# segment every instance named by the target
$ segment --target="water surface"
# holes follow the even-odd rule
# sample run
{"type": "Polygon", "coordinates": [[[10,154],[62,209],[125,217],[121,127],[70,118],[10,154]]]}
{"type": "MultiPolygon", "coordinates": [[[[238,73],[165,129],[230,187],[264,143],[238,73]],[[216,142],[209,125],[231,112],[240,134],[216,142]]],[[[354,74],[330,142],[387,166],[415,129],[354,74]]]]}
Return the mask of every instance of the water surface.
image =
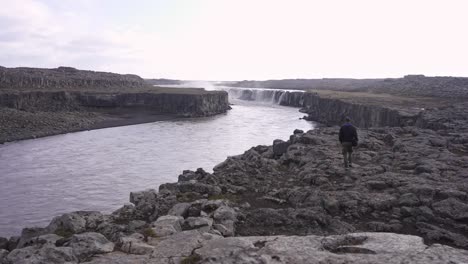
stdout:
{"type": "Polygon", "coordinates": [[[299,113],[298,109],[254,102],[249,103],[237,101],[232,110],[225,114],[207,118],[183,119],[73,133],[11,143],[0,145],[0,236],[18,235],[23,226],[45,226],[55,215],[78,210],[95,210],[110,212],[128,202],[129,192],[152,188],[156,188],[163,183],[176,181],[179,174],[186,169],[194,170],[201,167],[209,171],[228,156],[240,154],[251,147],[258,145],[270,145],[275,138],[287,139],[295,128],[308,130],[313,128],[313,123],[299,119],[303,114],[299,113]]]}

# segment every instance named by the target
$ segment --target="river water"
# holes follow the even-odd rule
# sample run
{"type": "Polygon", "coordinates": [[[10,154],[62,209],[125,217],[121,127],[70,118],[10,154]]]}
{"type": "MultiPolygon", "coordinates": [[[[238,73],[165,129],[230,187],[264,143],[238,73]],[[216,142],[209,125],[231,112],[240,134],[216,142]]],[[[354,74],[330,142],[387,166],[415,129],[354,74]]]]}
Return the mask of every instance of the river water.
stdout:
{"type": "Polygon", "coordinates": [[[109,213],[128,202],[130,192],[159,187],[162,183],[175,182],[183,170],[201,168],[209,171],[228,156],[241,154],[252,146],[261,145],[271,145],[274,139],[287,139],[294,129],[310,130],[314,128],[314,123],[299,119],[302,115],[297,108],[286,107],[254,101],[248,102],[234,100],[233,109],[224,114],[206,118],[182,119],[72,133],[0,145],[0,236],[18,235],[23,227],[44,226],[56,215],[77,210],[97,210],[109,213]]]}

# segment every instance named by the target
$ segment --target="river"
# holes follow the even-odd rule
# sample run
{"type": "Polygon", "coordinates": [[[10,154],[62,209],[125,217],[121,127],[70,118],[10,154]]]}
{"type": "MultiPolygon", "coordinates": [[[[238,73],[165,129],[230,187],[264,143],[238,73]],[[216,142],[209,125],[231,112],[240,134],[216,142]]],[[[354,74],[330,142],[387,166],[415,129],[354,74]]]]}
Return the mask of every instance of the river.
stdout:
{"type": "Polygon", "coordinates": [[[212,117],[174,120],[72,133],[4,144],[0,146],[0,236],[18,235],[23,227],[44,226],[55,216],[68,212],[79,210],[96,210],[109,213],[128,202],[130,192],[153,188],[157,189],[160,184],[177,181],[177,176],[187,169],[194,170],[200,167],[209,171],[228,156],[241,154],[252,146],[261,145],[271,145],[273,140],[278,138],[286,140],[295,128],[306,130],[313,129],[314,123],[299,119],[302,115],[297,108],[279,106],[273,103],[233,100],[234,104],[228,113],[212,117]]]}

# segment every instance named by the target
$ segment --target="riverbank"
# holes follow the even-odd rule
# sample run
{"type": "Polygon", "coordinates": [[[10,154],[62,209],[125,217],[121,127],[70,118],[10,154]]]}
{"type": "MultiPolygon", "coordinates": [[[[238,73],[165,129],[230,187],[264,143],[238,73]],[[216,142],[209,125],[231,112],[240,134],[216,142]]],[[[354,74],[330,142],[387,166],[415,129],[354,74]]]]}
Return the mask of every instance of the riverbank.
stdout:
{"type": "Polygon", "coordinates": [[[230,109],[227,93],[220,91],[207,91],[197,88],[174,89],[149,85],[142,79],[135,75],[127,75],[79,70],[67,67],[60,67],[56,69],[12,68],[0,68],[0,143],[79,131],[109,127],[143,123],[182,117],[196,117],[209,116],[224,113],[230,109]]]}
{"type": "Polygon", "coordinates": [[[109,110],[95,109],[91,111],[57,112],[30,112],[7,108],[0,108],[0,122],[2,125],[0,128],[0,144],[14,141],[37,138],[61,134],[113,127],[138,124],[177,119],[182,117],[176,115],[164,114],[159,114],[142,109],[141,110],[135,109],[113,109],[109,110]]]}
{"type": "Polygon", "coordinates": [[[396,128],[377,128],[360,130],[360,142],[354,157],[354,167],[350,169],[343,168],[339,145],[336,140],[338,127],[304,131],[295,131],[288,141],[275,140],[272,146],[257,146],[238,156],[231,157],[215,167],[212,174],[203,170],[187,171],[180,175],[177,183],[169,183],[159,186],[159,191],[152,190],[130,193],[130,203],[108,215],[97,212],[75,212],[56,217],[46,228],[25,228],[20,237],[11,237],[4,245],[7,263],[13,263],[26,255],[52,263],[73,262],[105,263],[113,260],[122,263],[177,263],[244,262],[251,258],[257,264],[266,259],[280,263],[310,263],[310,258],[331,263],[363,263],[398,263],[423,259],[425,263],[439,263],[440,259],[460,263],[468,260],[468,237],[467,233],[468,189],[466,178],[468,174],[467,133],[454,134],[446,130],[431,130],[414,127],[396,128]],[[53,260],[51,252],[61,252],[59,260],[53,260]]]}
{"type": "Polygon", "coordinates": [[[184,117],[198,117],[209,116],[224,113],[230,108],[226,92],[208,92],[198,89],[172,92],[164,88],[164,93],[160,91],[155,92],[127,93],[65,92],[42,92],[0,93],[0,101],[4,107],[0,107],[0,143],[11,141],[26,139],[86,130],[159,121],[184,117]]]}

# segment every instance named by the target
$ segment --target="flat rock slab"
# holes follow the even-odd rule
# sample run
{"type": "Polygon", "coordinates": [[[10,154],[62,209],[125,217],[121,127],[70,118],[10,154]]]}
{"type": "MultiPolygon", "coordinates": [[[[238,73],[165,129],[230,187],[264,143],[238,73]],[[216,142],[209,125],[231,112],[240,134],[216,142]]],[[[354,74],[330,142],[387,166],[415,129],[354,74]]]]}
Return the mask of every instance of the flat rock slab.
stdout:
{"type": "Polygon", "coordinates": [[[315,236],[301,236],[237,237],[216,239],[204,242],[202,247],[194,251],[201,263],[383,263],[387,264],[398,263],[468,263],[468,251],[439,245],[426,246],[420,237],[387,233],[356,233],[347,235],[325,237],[315,236]]]}

